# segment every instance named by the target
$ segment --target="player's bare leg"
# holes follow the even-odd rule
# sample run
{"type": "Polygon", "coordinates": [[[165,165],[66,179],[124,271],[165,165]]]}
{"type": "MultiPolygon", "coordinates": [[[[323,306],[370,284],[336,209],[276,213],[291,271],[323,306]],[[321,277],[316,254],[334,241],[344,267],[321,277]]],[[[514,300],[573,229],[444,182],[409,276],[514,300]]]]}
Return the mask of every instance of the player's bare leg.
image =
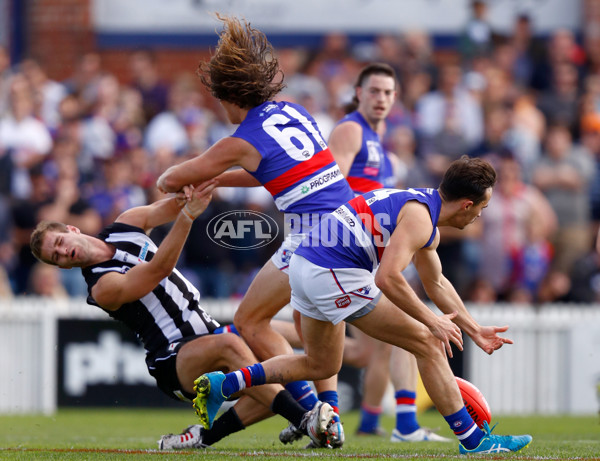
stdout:
{"type": "Polygon", "coordinates": [[[234,317],[234,324],[240,334],[248,344],[256,356],[261,360],[265,360],[274,356],[293,353],[293,349],[283,336],[273,329],[270,324],[271,320],[283,307],[289,303],[291,292],[288,275],[281,271],[269,260],[259,271],[241,302],[234,317]]]}
{"type": "MultiPolygon", "coordinates": [[[[271,322],[271,327],[277,332],[282,335],[291,346],[292,348],[302,350],[303,346],[302,341],[297,331],[293,322],[286,321],[282,320],[273,319],[271,322]]],[[[298,313],[295,310],[294,313],[298,313]]]]}
{"type": "MultiPolygon", "coordinates": [[[[241,338],[234,334],[229,333],[218,335],[206,335],[189,342],[182,347],[177,356],[176,367],[178,378],[184,390],[190,393],[195,393],[194,386],[194,380],[204,373],[215,370],[229,372],[256,362],[258,360],[241,338]]],[[[268,410],[275,397],[283,388],[279,385],[274,386],[268,385],[245,390],[245,393],[267,409],[267,416],[271,414],[268,410]]]]}
{"type": "Polygon", "coordinates": [[[434,403],[442,415],[451,415],[463,407],[462,399],[440,341],[433,336],[426,326],[408,315],[386,298],[382,296],[375,309],[368,314],[353,321],[353,324],[367,334],[380,340],[405,349],[415,355],[420,373],[426,389],[434,403]]]}
{"type": "Polygon", "coordinates": [[[379,417],[382,401],[389,384],[389,371],[392,346],[370,337],[354,326],[349,325],[353,340],[347,342],[344,352],[344,363],[353,358],[358,360],[357,366],[364,367],[363,387],[362,388],[363,396],[361,404],[361,417],[356,434],[384,434],[383,429],[379,427],[379,417]],[[357,349],[357,352],[351,353],[352,349],[357,349]]]}
{"type": "MultiPolygon", "coordinates": [[[[288,275],[277,268],[270,259],[259,272],[253,281],[242,301],[234,317],[234,323],[239,333],[246,341],[254,353],[261,361],[276,356],[294,354],[293,349],[286,339],[272,327],[271,322],[273,317],[285,306],[289,303],[291,294],[288,275]]],[[[302,380],[293,382],[285,382],[285,388],[291,393],[295,400],[307,410],[311,410],[318,402],[317,396],[313,392],[308,382],[302,380]]],[[[334,397],[329,403],[337,403],[337,396],[336,381],[332,384],[327,382],[327,386],[333,385],[334,397]]]]}
{"type": "Polygon", "coordinates": [[[277,382],[282,383],[301,379],[318,380],[325,380],[335,375],[341,369],[345,330],[344,323],[334,325],[329,322],[317,320],[302,315],[301,321],[303,337],[305,348],[305,354],[289,356],[277,356],[262,363],[267,382],[277,382]],[[324,360],[324,351],[328,352],[326,356],[327,360],[324,360]]]}
{"type": "Polygon", "coordinates": [[[423,442],[451,442],[454,440],[435,433],[432,429],[421,427],[417,420],[416,396],[418,379],[418,369],[416,359],[413,354],[397,347],[393,347],[390,363],[390,372],[395,394],[396,402],[396,424],[391,436],[391,441],[396,442],[414,442],[418,441],[423,442]]]}
{"type": "Polygon", "coordinates": [[[392,347],[388,344],[384,343],[380,341],[376,341],[374,352],[368,365],[365,370],[363,403],[373,407],[380,406],[388,386],[389,380],[389,363],[392,347]]]}
{"type": "MultiPolygon", "coordinates": [[[[338,378],[337,373],[330,378],[319,380],[315,380],[314,384],[317,391],[319,400],[327,403],[331,405],[335,413],[334,420],[334,424],[330,429],[330,445],[334,448],[340,448],[343,444],[345,440],[345,435],[342,423],[341,423],[339,406],[337,388],[338,378]]],[[[298,311],[294,310],[293,315],[293,325],[299,340],[303,346],[303,338],[301,321],[302,317],[298,311]]],[[[280,440],[282,440],[283,431],[280,435],[280,440]]]]}
{"type": "Polygon", "coordinates": [[[408,389],[416,392],[418,377],[418,370],[416,358],[406,350],[394,347],[391,354],[390,369],[390,376],[395,389],[408,389]]]}

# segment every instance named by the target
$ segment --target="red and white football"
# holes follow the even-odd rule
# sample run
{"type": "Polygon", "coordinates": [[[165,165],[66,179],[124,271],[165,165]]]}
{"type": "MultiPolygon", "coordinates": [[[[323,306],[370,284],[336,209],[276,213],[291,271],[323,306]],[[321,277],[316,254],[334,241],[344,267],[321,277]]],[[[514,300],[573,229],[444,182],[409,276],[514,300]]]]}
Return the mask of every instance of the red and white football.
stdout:
{"type": "Polygon", "coordinates": [[[481,428],[483,425],[483,421],[487,421],[490,425],[491,417],[491,412],[488,404],[484,396],[478,388],[468,381],[456,376],[456,380],[463,399],[464,405],[476,424],[481,428]]]}

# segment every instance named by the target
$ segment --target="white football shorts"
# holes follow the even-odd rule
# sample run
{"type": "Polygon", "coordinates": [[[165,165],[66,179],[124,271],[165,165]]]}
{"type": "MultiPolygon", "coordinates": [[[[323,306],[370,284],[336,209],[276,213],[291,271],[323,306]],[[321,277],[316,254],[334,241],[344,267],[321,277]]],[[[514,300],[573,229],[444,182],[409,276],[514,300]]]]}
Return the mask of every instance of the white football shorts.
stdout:
{"type": "Polygon", "coordinates": [[[291,306],[302,314],[312,318],[337,324],[344,320],[350,321],[355,318],[365,315],[373,309],[382,294],[380,290],[374,283],[374,273],[360,268],[348,268],[332,269],[319,266],[298,255],[293,255],[290,262],[289,277],[292,290],[291,299],[291,306]]]}

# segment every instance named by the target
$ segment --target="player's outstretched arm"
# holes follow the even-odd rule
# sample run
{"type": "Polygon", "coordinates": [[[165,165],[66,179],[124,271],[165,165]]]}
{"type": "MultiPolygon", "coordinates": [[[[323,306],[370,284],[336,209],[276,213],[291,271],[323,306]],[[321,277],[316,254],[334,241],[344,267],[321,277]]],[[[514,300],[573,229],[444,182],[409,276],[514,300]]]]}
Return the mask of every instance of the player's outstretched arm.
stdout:
{"type": "Polygon", "coordinates": [[[253,187],[262,186],[262,184],[253,176],[245,170],[240,168],[241,169],[236,169],[227,171],[221,174],[216,178],[218,182],[218,187],[253,187]]]}
{"type": "Polygon", "coordinates": [[[185,185],[192,184],[197,185],[204,181],[215,178],[233,166],[239,165],[251,171],[255,170],[260,162],[261,156],[248,142],[238,138],[228,137],[217,142],[201,155],[170,167],[157,179],[157,187],[162,193],[179,192],[185,185]]]}
{"type": "Polygon", "coordinates": [[[166,223],[174,221],[184,205],[186,204],[186,199],[183,192],[180,192],[171,197],[160,200],[148,205],[135,207],[123,212],[114,222],[118,222],[138,227],[147,232],[156,227],[166,223]]]}
{"type": "Polygon", "coordinates": [[[452,320],[483,350],[489,354],[498,349],[504,344],[512,344],[512,340],[498,336],[498,334],[507,330],[509,326],[501,327],[483,326],[479,325],[469,312],[453,286],[442,273],[441,262],[437,253],[434,248],[427,248],[417,252],[414,259],[415,266],[428,296],[439,309],[446,314],[456,312],[457,316],[452,320]]]}
{"type": "Polygon", "coordinates": [[[164,278],[169,276],[174,269],[192,225],[194,219],[204,211],[210,202],[216,181],[208,181],[196,188],[187,185],[184,190],[188,202],[181,209],[170,231],[161,244],[154,256],[149,262],[138,264],[125,273],[110,272],[100,278],[92,290],[92,295],[98,304],[108,310],[116,310],[123,304],[137,300],[151,292],[164,278]]]}
{"type": "Polygon", "coordinates": [[[441,316],[436,315],[420,299],[405,279],[402,272],[408,265],[417,251],[426,244],[433,230],[433,226],[428,211],[425,206],[416,202],[410,202],[405,205],[400,213],[397,226],[390,238],[375,277],[375,283],[392,302],[408,314],[428,327],[434,336],[441,340],[448,354],[452,356],[450,342],[454,343],[461,351],[463,343],[460,328],[452,321],[456,314],[448,312],[441,316]]]}

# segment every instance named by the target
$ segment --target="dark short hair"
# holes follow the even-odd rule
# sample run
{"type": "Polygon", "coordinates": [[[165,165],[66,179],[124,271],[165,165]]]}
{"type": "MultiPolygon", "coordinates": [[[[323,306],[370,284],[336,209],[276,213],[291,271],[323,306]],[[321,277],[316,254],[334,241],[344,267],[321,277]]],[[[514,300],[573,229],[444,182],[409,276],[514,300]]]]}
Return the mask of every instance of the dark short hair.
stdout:
{"type": "Polygon", "coordinates": [[[356,82],[355,87],[359,87],[362,86],[367,78],[372,75],[384,75],[393,78],[396,84],[396,73],[394,69],[388,64],[384,63],[376,62],[378,63],[372,63],[363,68],[359,74],[356,82]]]}
{"type": "MultiPolygon", "coordinates": [[[[368,78],[372,75],[384,75],[393,78],[395,88],[397,85],[396,71],[391,66],[385,63],[378,62],[376,63],[371,63],[362,69],[358,76],[354,88],[361,87],[368,78]]],[[[355,93],[351,102],[345,105],[343,109],[346,114],[353,112],[358,108],[359,101],[355,93]]]]}
{"type": "Polygon", "coordinates": [[[460,159],[454,160],[446,171],[440,184],[439,189],[440,194],[445,201],[452,201],[465,198],[472,200],[474,204],[478,204],[485,199],[487,189],[494,186],[496,181],[496,172],[490,163],[480,158],[470,158],[464,154],[460,159]]]}
{"type": "Polygon", "coordinates": [[[217,18],[224,23],[224,28],[219,37],[218,45],[214,54],[209,61],[200,63],[197,72],[201,81],[215,98],[234,104],[245,109],[250,109],[270,100],[285,87],[283,80],[283,73],[280,69],[272,46],[262,32],[251,27],[247,21],[231,17],[223,17],[217,14],[217,18]],[[275,79],[281,73],[281,79],[275,79]]]}
{"type": "Polygon", "coordinates": [[[53,262],[42,259],[41,254],[41,248],[47,232],[52,232],[67,233],[69,228],[63,223],[52,221],[41,221],[36,227],[32,233],[30,239],[30,248],[33,255],[40,261],[50,264],[55,265],[53,262]]]}

